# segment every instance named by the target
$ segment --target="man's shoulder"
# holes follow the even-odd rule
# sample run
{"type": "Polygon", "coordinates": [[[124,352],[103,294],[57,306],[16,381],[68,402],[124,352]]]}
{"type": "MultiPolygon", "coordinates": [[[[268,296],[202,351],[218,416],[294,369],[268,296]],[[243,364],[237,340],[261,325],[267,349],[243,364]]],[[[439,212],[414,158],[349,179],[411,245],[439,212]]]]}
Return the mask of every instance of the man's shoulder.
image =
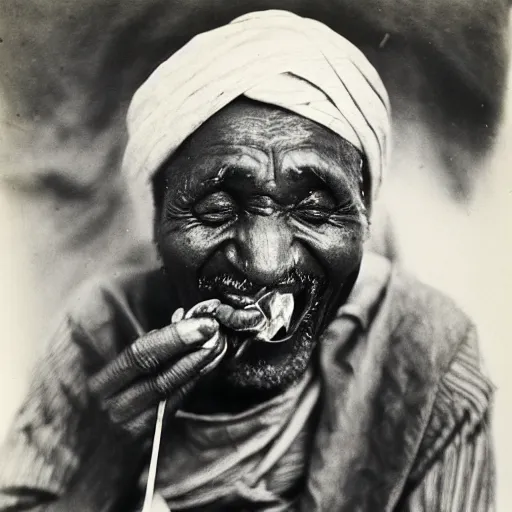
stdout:
{"type": "Polygon", "coordinates": [[[385,346],[383,362],[391,368],[398,366],[404,371],[414,375],[416,380],[434,393],[442,381],[449,377],[457,361],[469,350],[473,358],[472,366],[476,375],[483,380],[487,379],[482,368],[475,325],[453,298],[420,280],[409,272],[397,266],[391,266],[388,279],[369,331],[369,338],[385,346]]]}
{"type": "Polygon", "coordinates": [[[472,321],[457,303],[445,293],[424,282],[402,266],[370,252],[364,259],[360,280],[349,300],[357,304],[359,310],[365,309],[365,325],[372,317],[371,325],[378,325],[378,330],[386,332],[389,338],[404,336],[414,341],[422,342],[424,348],[433,351],[442,347],[449,351],[460,343],[472,326],[472,321]]]}
{"type": "Polygon", "coordinates": [[[424,348],[436,353],[446,365],[474,327],[472,320],[453,298],[436,288],[424,282],[403,268],[397,266],[392,269],[386,292],[388,313],[391,318],[394,336],[402,336],[413,337],[424,342],[424,348]]]}
{"type": "Polygon", "coordinates": [[[475,330],[469,318],[452,299],[383,259],[365,268],[351,307],[330,326],[323,347],[322,359],[323,377],[327,383],[325,401],[330,428],[337,428],[352,442],[354,453],[347,467],[361,467],[365,472],[390,483],[410,473],[412,479],[421,478],[432,463],[442,457],[453,438],[465,442],[464,433],[476,431],[485,419],[490,405],[492,389],[480,363],[475,330]],[[355,309],[354,304],[365,305],[368,316],[360,315],[361,321],[353,322],[355,309]],[[353,424],[345,418],[356,418],[353,424]],[[360,445],[366,448],[359,452],[360,445]]]}
{"type": "Polygon", "coordinates": [[[165,319],[169,317],[168,304],[169,298],[166,292],[161,273],[152,266],[123,266],[95,275],[81,283],[72,294],[64,309],[65,316],[74,329],[83,331],[92,336],[115,341],[115,338],[122,338],[128,341],[144,332],[162,326],[165,319]]]}
{"type": "Polygon", "coordinates": [[[396,265],[392,271],[389,282],[388,291],[392,297],[395,310],[402,319],[408,318],[420,321],[426,325],[434,324],[442,329],[455,333],[465,333],[473,322],[455,300],[440,290],[424,282],[408,271],[396,265]]]}
{"type": "Polygon", "coordinates": [[[392,310],[395,317],[391,337],[391,343],[402,343],[402,347],[413,347],[408,356],[417,369],[424,369],[424,383],[431,388],[434,397],[425,427],[413,473],[416,477],[426,469],[430,463],[442,454],[453,437],[464,442],[489,419],[494,387],[487,373],[481,356],[476,327],[472,321],[453,299],[440,291],[424,283],[409,273],[396,269],[390,278],[388,290],[392,310]]]}

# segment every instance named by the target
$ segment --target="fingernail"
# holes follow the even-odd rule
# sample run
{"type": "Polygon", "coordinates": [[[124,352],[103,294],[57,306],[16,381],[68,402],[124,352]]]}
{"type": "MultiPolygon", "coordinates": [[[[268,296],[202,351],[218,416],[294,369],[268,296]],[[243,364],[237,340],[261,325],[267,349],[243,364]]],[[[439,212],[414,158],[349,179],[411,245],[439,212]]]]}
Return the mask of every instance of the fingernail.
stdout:
{"type": "Polygon", "coordinates": [[[207,340],[202,346],[203,349],[212,349],[216,346],[219,339],[219,331],[218,331],[214,333],[212,337],[207,340]]]}
{"type": "Polygon", "coordinates": [[[224,357],[227,351],[227,344],[224,339],[223,342],[221,346],[222,347],[219,353],[215,356],[213,360],[200,370],[199,375],[201,376],[209,372],[217,366],[224,357]]]}
{"type": "Polygon", "coordinates": [[[183,308],[178,308],[173,314],[171,320],[172,323],[176,323],[182,320],[184,316],[185,312],[183,308]]]}
{"type": "Polygon", "coordinates": [[[199,342],[203,342],[207,339],[213,336],[213,334],[219,329],[219,324],[214,320],[210,318],[191,318],[193,319],[184,320],[176,324],[176,331],[183,342],[187,344],[193,344],[199,342]]]}

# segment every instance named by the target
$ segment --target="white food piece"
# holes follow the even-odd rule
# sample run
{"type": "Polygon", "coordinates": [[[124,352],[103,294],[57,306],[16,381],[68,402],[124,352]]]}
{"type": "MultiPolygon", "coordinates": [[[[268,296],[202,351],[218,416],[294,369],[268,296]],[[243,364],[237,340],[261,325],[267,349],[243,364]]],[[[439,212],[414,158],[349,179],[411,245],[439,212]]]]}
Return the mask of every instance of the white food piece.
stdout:
{"type": "Polygon", "coordinates": [[[267,319],[266,324],[257,334],[256,339],[268,341],[272,339],[279,331],[282,327],[287,333],[290,326],[294,308],[294,298],[292,293],[282,293],[275,291],[265,295],[256,303],[267,319]]]}

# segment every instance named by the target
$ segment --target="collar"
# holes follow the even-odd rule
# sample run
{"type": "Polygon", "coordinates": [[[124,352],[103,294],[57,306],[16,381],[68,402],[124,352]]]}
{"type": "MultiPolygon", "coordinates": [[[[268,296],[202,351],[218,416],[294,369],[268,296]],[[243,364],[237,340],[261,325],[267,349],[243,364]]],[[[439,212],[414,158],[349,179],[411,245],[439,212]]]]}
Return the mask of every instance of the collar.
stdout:
{"type": "Polygon", "coordinates": [[[337,316],[350,318],[356,321],[363,330],[368,330],[371,319],[371,314],[376,297],[382,290],[389,279],[391,271],[391,263],[384,257],[371,252],[365,252],[363,256],[360,271],[354,287],[345,303],[338,310],[337,316]]]}

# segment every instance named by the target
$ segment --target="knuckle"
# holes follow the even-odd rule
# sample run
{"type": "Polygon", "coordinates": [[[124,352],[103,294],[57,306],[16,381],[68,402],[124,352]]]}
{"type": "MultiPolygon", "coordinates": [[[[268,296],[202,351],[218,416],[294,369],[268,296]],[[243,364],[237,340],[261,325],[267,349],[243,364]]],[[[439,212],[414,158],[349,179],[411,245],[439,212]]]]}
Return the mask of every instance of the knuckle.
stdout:
{"type": "Polygon", "coordinates": [[[95,400],[101,404],[104,398],[104,392],[102,382],[98,376],[94,376],[89,380],[88,385],[91,395],[95,400]]]}
{"type": "Polygon", "coordinates": [[[200,349],[194,352],[188,354],[180,360],[179,364],[177,365],[180,372],[186,373],[190,372],[193,368],[208,358],[209,354],[209,350],[200,349]]]}
{"type": "Polygon", "coordinates": [[[172,387],[173,377],[172,379],[172,374],[161,374],[155,378],[152,382],[152,386],[153,392],[160,396],[165,396],[171,391],[172,387]]]}
{"type": "Polygon", "coordinates": [[[121,420],[122,415],[116,406],[110,402],[106,404],[105,405],[105,411],[111,423],[115,425],[119,425],[122,423],[121,420]]]}
{"type": "Polygon", "coordinates": [[[171,324],[161,329],[152,331],[149,333],[148,337],[150,337],[153,345],[165,345],[174,342],[178,337],[177,333],[176,324],[171,324]]]}
{"type": "Polygon", "coordinates": [[[134,424],[129,424],[125,426],[124,425],[123,431],[125,432],[132,438],[138,437],[140,434],[140,430],[138,425],[134,424]]]}
{"type": "Polygon", "coordinates": [[[93,395],[94,402],[99,411],[103,413],[107,413],[108,415],[109,407],[109,403],[107,398],[97,395],[93,395]]]}
{"type": "Polygon", "coordinates": [[[143,400],[145,401],[153,395],[158,394],[158,390],[156,388],[156,384],[153,378],[152,380],[144,381],[140,386],[140,387],[135,394],[134,400],[139,402],[143,400]]]}
{"type": "Polygon", "coordinates": [[[140,341],[135,343],[128,348],[128,357],[131,365],[135,366],[136,368],[145,373],[149,372],[158,366],[158,362],[150,349],[149,351],[147,346],[146,348],[147,343],[144,337],[140,341]]]}
{"type": "Polygon", "coordinates": [[[193,363],[198,359],[192,355],[186,358],[185,358],[172,368],[169,372],[169,374],[172,378],[173,384],[178,387],[190,380],[193,376],[194,372],[194,368],[198,365],[193,363]]]}
{"type": "Polygon", "coordinates": [[[185,343],[178,327],[180,325],[180,321],[179,323],[168,325],[165,330],[166,339],[174,345],[181,348],[187,345],[185,343]]]}
{"type": "Polygon", "coordinates": [[[146,430],[144,422],[138,418],[128,423],[123,426],[123,431],[127,433],[131,438],[137,438],[144,434],[146,430]]]}

